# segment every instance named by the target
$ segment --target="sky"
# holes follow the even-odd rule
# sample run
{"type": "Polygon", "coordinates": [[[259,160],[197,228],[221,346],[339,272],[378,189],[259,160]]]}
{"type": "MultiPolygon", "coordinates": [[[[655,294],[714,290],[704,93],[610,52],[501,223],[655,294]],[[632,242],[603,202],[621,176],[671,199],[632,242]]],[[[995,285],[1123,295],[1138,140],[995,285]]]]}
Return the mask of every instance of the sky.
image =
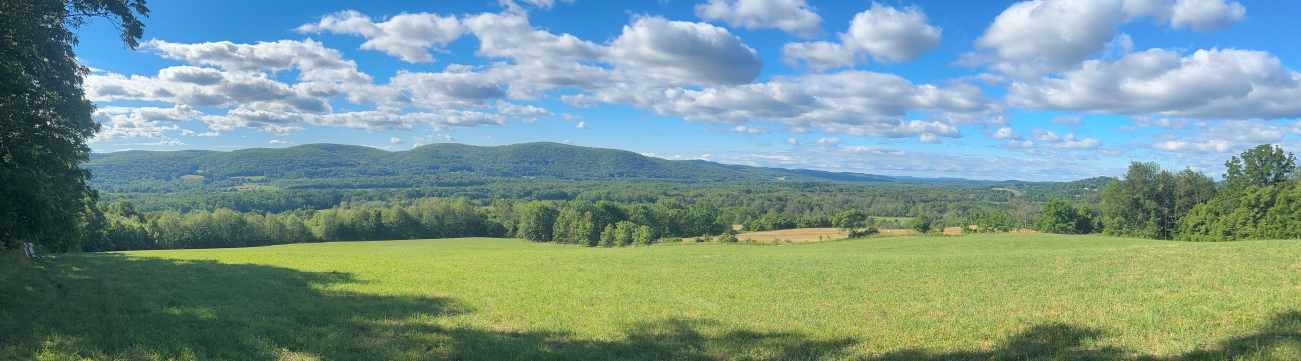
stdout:
{"type": "Polygon", "coordinates": [[[316,1],[152,1],[141,47],[126,49],[111,23],[103,19],[78,29],[77,57],[90,71],[83,84],[103,130],[89,142],[93,151],[273,148],[315,143],[344,143],[400,151],[427,144],[449,142],[488,146],[544,141],[625,150],[668,159],[703,159],[722,163],[905,176],[1063,181],[1098,176],[1120,176],[1131,161],[1155,162],[1172,171],[1188,167],[1218,178],[1227,158],[1264,142],[1301,152],[1301,48],[1294,45],[1301,2],[1278,0],[1063,0],[1005,1],[660,0],[316,1]]]}

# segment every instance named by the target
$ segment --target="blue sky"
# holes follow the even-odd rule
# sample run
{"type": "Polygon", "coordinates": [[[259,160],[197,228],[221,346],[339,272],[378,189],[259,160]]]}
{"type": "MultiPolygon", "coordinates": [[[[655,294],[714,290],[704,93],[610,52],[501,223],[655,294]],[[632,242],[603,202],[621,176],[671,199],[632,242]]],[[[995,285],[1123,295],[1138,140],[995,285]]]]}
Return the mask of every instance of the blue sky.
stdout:
{"type": "Polygon", "coordinates": [[[78,58],[92,71],[84,84],[104,130],[90,143],[94,151],[206,149],[225,150],[330,142],[402,150],[439,141],[491,146],[541,141],[626,150],[671,159],[704,159],[725,163],[911,176],[986,179],[1067,180],[1122,173],[1131,160],[1154,161],[1174,170],[1189,167],[1218,177],[1227,158],[1260,143],[1274,143],[1296,152],[1301,141],[1301,50],[1290,39],[1301,3],[1292,1],[1160,0],[908,1],[731,0],[680,1],[505,0],[476,2],[284,1],[152,2],[142,47],[134,51],[124,48],[110,25],[101,20],[79,30],[78,58]]]}

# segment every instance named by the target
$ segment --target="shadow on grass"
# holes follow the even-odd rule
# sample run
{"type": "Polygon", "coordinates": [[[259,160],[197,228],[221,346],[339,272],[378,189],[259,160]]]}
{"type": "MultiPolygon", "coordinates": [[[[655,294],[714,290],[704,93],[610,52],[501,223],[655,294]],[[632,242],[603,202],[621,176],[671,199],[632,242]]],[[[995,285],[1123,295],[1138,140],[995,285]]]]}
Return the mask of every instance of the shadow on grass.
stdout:
{"type": "Polygon", "coordinates": [[[1263,329],[1251,334],[1220,342],[1209,348],[1171,357],[1158,357],[1141,354],[1140,350],[1128,350],[1110,347],[1090,347],[1093,341],[1101,339],[1104,334],[1098,330],[1057,323],[1034,326],[1008,339],[991,351],[963,351],[948,353],[930,353],[925,351],[911,350],[895,352],[871,359],[881,361],[910,360],[1117,360],[1162,361],[1229,360],[1301,360],[1301,312],[1292,311],[1276,314],[1263,329]]]}
{"type": "Polygon", "coordinates": [[[1285,359],[1301,351],[1301,312],[1280,313],[1258,332],[1226,340],[1199,351],[1168,358],[1144,356],[1142,351],[1092,346],[1104,333],[1065,324],[1037,325],[1003,341],[990,350],[937,353],[913,349],[866,358],[847,349],[869,340],[812,338],[799,334],[749,331],[705,320],[667,319],[628,326],[619,337],[608,340],[592,340],[562,332],[487,330],[463,325],[476,310],[452,298],[363,294],[344,290],[347,284],[365,283],[347,272],[309,272],[271,266],[129,257],[112,254],[66,256],[48,260],[59,293],[56,300],[19,333],[5,337],[0,345],[0,359],[64,359],[391,360],[445,359],[460,360],[603,360],[608,359],[675,360],[783,360],[794,359],[935,360],[1156,360],[1285,359]]]}
{"type": "Polygon", "coordinates": [[[33,319],[28,328],[0,341],[0,359],[88,359],[349,360],[393,360],[438,359],[470,360],[673,359],[814,359],[834,354],[855,343],[851,340],[814,340],[798,334],[735,331],[709,321],[672,319],[628,326],[622,336],[611,340],[591,340],[561,332],[484,330],[463,325],[476,310],[452,298],[416,296],[386,296],[345,291],[347,284],[366,283],[345,272],[309,272],[272,266],[132,257],[114,254],[87,254],[46,260],[60,293],[51,307],[33,319]]]}

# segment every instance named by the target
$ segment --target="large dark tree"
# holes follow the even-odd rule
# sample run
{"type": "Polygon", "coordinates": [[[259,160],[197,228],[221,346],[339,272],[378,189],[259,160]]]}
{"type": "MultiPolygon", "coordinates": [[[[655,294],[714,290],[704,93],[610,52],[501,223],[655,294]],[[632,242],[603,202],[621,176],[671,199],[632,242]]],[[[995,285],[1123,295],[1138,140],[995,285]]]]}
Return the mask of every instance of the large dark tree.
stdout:
{"type": "Polygon", "coordinates": [[[99,130],[99,125],[92,120],[93,104],[86,99],[81,85],[87,69],[78,64],[73,49],[78,40],[72,30],[95,18],[106,18],[121,31],[120,37],[128,48],[136,47],[144,29],[140,19],[149,13],[142,0],[0,0],[0,243],[7,246],[24,241],[34,241],[53,251],[63,251],[79,248],[87,205],[97,194],[85,184],[91,174],[80,165],[88,160],[90,151],[85,142],[99,130]]]}

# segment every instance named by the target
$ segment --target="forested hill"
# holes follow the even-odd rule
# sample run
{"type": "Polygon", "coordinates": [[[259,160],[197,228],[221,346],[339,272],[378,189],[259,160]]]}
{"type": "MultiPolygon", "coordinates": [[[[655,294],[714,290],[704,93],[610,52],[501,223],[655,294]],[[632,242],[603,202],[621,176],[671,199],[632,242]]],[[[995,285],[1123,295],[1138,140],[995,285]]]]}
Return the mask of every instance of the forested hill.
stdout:
{"type": "Polygon", "coordinates": [[[583,147],[551,143],[531,143],[491,147],[441,143],[428,145],[405,151],[392,152],[364,146],[329,144],[311,144],[279,149],[259,148],[225,152],[196,150],[180,151],[130,151],[93,155],[87,166],[93,173],[92,184],[100,188],[155,182],[169,182],[183,178],[204,179],[208,182],[233,178],[267,180],[384,180],[394,186],[410,186],[403,179],[438,175],[519,178],[530,177],[565,180],[647,180],[692,183],[725,181],[822,180],[865,182],[893,182],[893,178],[875,175],[726,165],[702,161],[675,161],[645,156],[629,151],[583,147]]]}

